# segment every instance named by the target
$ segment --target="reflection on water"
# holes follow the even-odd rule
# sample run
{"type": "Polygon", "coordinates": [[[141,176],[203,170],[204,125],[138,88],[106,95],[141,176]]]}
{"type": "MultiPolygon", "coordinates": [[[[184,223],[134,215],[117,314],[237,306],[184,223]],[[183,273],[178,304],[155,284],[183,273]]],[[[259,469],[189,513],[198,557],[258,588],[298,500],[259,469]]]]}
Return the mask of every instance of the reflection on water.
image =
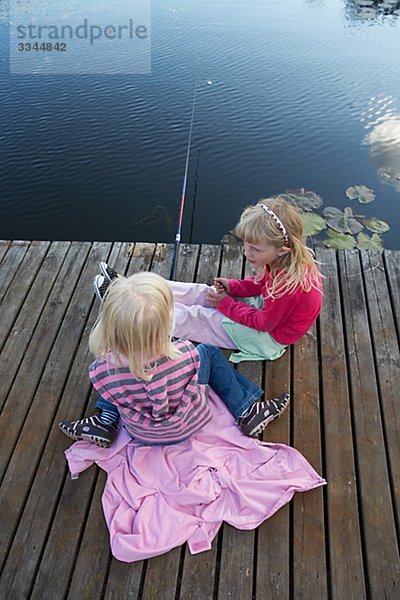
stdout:
{"type": "Polygon", "coordinates": [[[373,97],[369,100],[367,109],[361,112],[359,120],[363,125],[365,130],[370,130],[363,140],[363,144],[370,146],[370,153],[372,161],[382,182],[391,185],[400,193],[400,112],[396,106],[396,98],[384,95],[377,97],[373,97]]]}
{"type": "MultiPolygon", "coordinates": [[[[8,3],[0,1],[0,141],[3,159],[0,165],[0,188],[6,207],[0,221],[0,239],[72,239],[172,241],[177,222],[195,79],[202,82],[196,105],[182,241],[189,242],[194,213],[193,243],[217,243],[235,223],[243,207],[263,197],[296,188],[314,190],[323,198],[325,206],[334,206],[343,212],[349,202],[344,192],[351,185],[366,185],[376,192],[376,201],[363,207],[366,217],[378,216],[392,225],[398,216],[399,134],[400,64],[397,60],[400,24],[397,14],[400,2],[351,2],[347,0],[290,0],[290,11],[286,2],[273,2],[152,0],[152,75],[91,75],[87,73],[49,76],[14,75],[9,72],[8,3]]],[[[78,5],[92,22],[91,6],[100,15],[112,5],[105,0],[59,0],[58,6],[68,18],[78,5]]],[[[400,248],[399,234],[393,226],[383,239],[385,247],[400,248]]],[[[116,11],[112,21],[119,24],[122,13],[116,11]]],[[[130,0],[117,0],[129,6],[130,0]]],[[[125,66],[122,53],[119,66],[125,66]]]]}
{"type": "Polygon", "coordinates": [[[394,186],[397,191],[400,192],[400,115],[391,115],[387,116],[383,116],[379,123],[373,127],[371,131],[365,137],[363,143],[370,145],[371,158],[383,182],[394,186]]]}
{"type": "Polygon", "coordinates": [[[385,19],[391,18],[396,20],[400,15],[400,0],[346,0],[345,5],[345,16],[355,25],[365,23],[373,24],[381,22],[385,19]]]}

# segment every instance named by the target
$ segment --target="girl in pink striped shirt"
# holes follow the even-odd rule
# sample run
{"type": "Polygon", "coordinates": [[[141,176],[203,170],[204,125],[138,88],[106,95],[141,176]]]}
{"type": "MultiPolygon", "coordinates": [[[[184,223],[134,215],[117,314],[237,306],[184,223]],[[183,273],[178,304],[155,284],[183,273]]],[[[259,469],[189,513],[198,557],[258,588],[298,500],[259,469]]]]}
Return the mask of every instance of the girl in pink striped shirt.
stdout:
{"type": "Polygon", "coordinates": [[[186,440],[206,425],[212,417],[208,401],[208,385],[213,388],[236,418],[243,434],[255,436],[275,417],[273,409],[283,411],[289,400],[287,393],[274,400],[258,400],[264,391],[232,368],[218,348],[208,344],[201,344],[196,348],[191,342],[182,340],[172,342],[171,336],[174,326],[174,303],[170,285],[161,277],[153,273],[145,272],[126,277],[117,277],[107,291],[98,320],[90,335],[89,346],[97,358],[89,369],[89,377],[100,398],[96,405],[101,414],[76,421],[63,421],[58,425],[65,435],[75,440],[87,440],[104,447],[110,446],[116,437],[119,419],[134,438],[148,445],[172,444],[186,440]]]}

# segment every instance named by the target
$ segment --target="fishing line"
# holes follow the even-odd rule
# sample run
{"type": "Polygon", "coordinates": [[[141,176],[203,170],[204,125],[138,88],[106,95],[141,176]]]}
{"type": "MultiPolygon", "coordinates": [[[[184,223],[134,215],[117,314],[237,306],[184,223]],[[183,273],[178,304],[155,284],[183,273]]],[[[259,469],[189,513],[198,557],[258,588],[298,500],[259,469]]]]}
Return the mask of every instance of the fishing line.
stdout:
{"type": "Polygon", "coordinates": [[[160,221],[163,217],[167,223],[167,226],[172,229],[173,225],[171,218],[166,208],[161,205],[156,205],[150,212],[150,213],[140,220],[134,221],[133,223],[127,224],[128,227],[135,226],[142,226],[151,225],[155,223],[160,221]]]}

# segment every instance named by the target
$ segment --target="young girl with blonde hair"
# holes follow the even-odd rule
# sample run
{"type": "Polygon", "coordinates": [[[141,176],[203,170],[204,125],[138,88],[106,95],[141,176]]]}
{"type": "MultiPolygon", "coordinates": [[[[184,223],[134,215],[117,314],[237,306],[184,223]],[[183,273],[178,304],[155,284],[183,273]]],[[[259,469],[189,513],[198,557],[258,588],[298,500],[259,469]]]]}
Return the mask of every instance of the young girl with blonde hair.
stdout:
{"type": "MultiPolygon", "coordinates": [[[[129,433],[138,440],[149,445],[173,444],[186,440],[206,425],[212,417],[208,402],[208,385],[214,389],[237,419],[241,430],[248,435],[255,435],[267,425],[269,415],[249,423],[248,412],[260,412],[264,402],[257,399],[264,393],[261,389],[231,367],[219,349],[208,344],[200,344],[197,348],[189,341],[171,341],[171,332],[174,327],[174,305],[171,287],[163,278],[153,273],[145,272],[127,277],[116,277],[110,286],[101,307],[99,318],[90,336],[89,347],[97,358],[89,368],[89,377],[100,398],[96,405],[101,414],[76,421],[63,421],[58,425],[65,435],[75,440],[87,440],[104,447],[110,446],[116,437],[119,417],[129,433]]],[[[286,393],[280,398],[268,401],[284,405],[289,399],[286,393]]]]}
{"type": "Polygon", "coordinates": [[[234,362],[245,360],[275,360],[283,354],[287,346],[293,344],[307,333],[316,319],[322,307],[322,292],[321,277],[311,251],[305,244],[303,224],[298,210],[280,197],[263,200],[245,209],[235,230],[236,234],[243,240],[245,257],[256,275],[243,280],[237,280],[217,277],[214,282],[215,289],[201,284],[171,283],[175,302],[175,335],[184,336],[197,341],[213,343],[222,347],[238,349],[229,359],[234,362]]]}

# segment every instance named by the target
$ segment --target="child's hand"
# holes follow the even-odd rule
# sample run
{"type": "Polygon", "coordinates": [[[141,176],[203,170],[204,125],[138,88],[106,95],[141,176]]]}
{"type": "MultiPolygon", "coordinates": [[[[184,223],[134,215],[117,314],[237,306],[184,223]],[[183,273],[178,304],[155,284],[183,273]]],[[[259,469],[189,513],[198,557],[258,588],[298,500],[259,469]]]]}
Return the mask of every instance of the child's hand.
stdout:
{"type": "Polygon", "coordinates": [[[220,301],[221,300],[228,295],[226,293],[225,291],[217,292],[212,291],[212,289],[210,289],[206,291],[205,296],[206,299],[211,306],[215,308],[220,301]]]}
{"type": "Polygon", "coordinates": [[[225,278],[220,278],[216,277],[218,278],[214,278],[214,285],[218,294],[220,292],[225,292],[228,294],[230,293],[229,286],[229,279],[225,278]]]}

